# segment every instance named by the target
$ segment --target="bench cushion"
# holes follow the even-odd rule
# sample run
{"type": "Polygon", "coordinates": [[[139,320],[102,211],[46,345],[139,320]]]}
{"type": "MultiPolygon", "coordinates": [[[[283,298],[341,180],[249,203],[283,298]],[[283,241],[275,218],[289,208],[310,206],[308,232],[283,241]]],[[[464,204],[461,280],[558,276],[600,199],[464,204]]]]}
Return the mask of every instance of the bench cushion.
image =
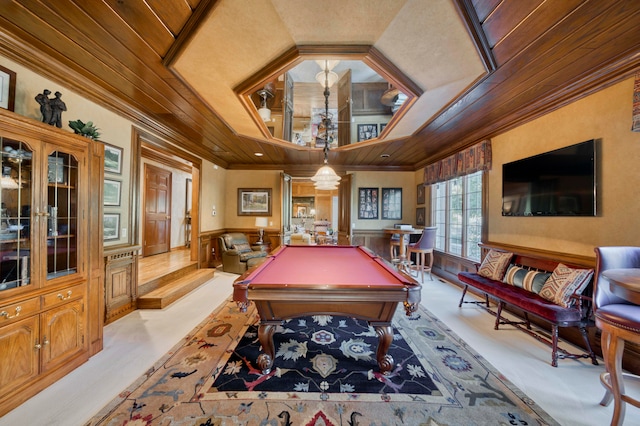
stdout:
{"type": "Polygon", "coordinates": [[[582,293],[589,283],[594,271],[591,269],[578,269],[570,268],[563,264],[559,264],[556,268],[551,276],[545,283],[540,292],[540,296],[552,302],[565,307],[569,307],[576,301],[570,298],[574,293],[578,295],[582,293]]]}
{"type": "Polygon", "coordinates": [[[501,251],[490,250],[483,260],[478,270],[478,274],[485,277],[496,280],[502,280],[505,272],[514,254],[507,252],[499,252],[501,251]]]}
{"type": "Polygon", "coordinates": [[[532,292],[538,294],[548,278],[552,275],[551,272],[532,270],[522,266],[511,264],[508,268],[503,280],[504,283],[516,286],[532,292]]]}
{"type": "Polygon", "coordinates": [[[490,279],[473,272],[460,272],[457,277],[463,282],[485,293],[495,297],[509,304],[519,308],[550,322],[564,326],[581,323],[581,312],[576,308],[569,308],[558,305],[536,294],[519,287],[504,283],[500,281],[490,279]]]}

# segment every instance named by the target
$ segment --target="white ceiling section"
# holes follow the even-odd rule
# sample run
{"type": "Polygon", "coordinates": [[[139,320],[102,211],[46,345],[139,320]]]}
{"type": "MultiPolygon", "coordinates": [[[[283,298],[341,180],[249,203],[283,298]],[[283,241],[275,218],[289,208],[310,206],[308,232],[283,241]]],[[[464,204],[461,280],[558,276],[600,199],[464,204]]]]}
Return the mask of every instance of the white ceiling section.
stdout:
{"type": "Polygon", "coordinates": [[[425,92],[406,113],[386,138],[393,139],[412,135],[434,114],[463,92],[486,71],[480,58],[451,0],[326,0],[313,2],[306,0],[220,0],[181,54],[174,63],[174,68],[183,78],[237,134],[258,139],[265,138],[234,92],[234,87],[245,81],[275,59],[294,46],[334,44],[343,45],[355,44],[372,45],[425,92]]]}

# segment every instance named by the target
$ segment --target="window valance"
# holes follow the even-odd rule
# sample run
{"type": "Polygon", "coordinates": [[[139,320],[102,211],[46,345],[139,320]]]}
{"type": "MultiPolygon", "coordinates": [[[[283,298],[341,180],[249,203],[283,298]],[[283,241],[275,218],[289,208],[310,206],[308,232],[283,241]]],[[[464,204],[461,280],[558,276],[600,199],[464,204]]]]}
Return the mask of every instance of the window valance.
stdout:
{"type": "Polygon", "coordinates": [[[490,170],[492,161],[491,148],[491,140],[485,140],[477,144],[425,167],[424,176],[424,185],[429,185],[484,170],[490,170]]]}

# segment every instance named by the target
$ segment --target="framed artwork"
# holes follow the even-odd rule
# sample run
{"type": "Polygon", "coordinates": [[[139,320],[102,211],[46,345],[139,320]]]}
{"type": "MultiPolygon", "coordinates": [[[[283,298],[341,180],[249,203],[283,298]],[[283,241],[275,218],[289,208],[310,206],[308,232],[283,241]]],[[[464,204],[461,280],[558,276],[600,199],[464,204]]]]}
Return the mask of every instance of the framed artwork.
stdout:
{"type": "Polygon", "coordinates": [[[116,213],[105,213],[103,217],[103,241],[115,240],[119,239],[119,228],[120,214],[116,213]]]}
{"type": "Polygon", "coordinates": [[[416,208],[416,226],[425,226],[425,216],[426,210],[425,212],[425,207],[418,207],[420,208],[416,208]]]}
{"type": "Polygon", "coordinates": [[[402,188],[382,188],[382,219],[391,219],[398,220],[402,219],[402,188]]]}
{"type": "Polygon", "coordinates": [[[104,161],[104,171],[109,173],[122,174],[122,157],[123,149],[109,144],[105,144],[104,161]]]}
{"type": "Polygon", "coordinates": [[[14,112],[15,104],[16,77],[16,73],[0,65],[0,107],[14,112]]]}
{"type": "Polygon", "coordinates": [[[419,205],[425,204],[425,188],[424,184],[418,184],[416,193],[417,195],[417,200],[416,204],[419,205]]]}
{"type": "Polygon", "coordinates": [[[379,133],[382,133],[387,125],[389,123],[380,123],[380,129],[379,133]]]}
{"type": "Polygon", "coordinates": [[[377,124],[357,124],[358,137],[357,141],[363,141],[379,137],[378,136],[378,129],[377,124]]]}
{"type": "Polygon", "coordinates": [[[237,212],[238,216],[271,216],[272,212],[272,192],[271,188],[256,188],[252,189],[244,188],[238,188],[237,212]]]}
{"type": "Polygon", "coordinates": [[[121,194],[121,182],[116,180],[108,179],[104,179],[104,197],[103,206],[120,206],[121,194]]]}
{"type": "Polygon", "coordinates": [[[379,217],[378,211],[379,207],[379,188],[363,188],[358,189],[358,219],[378,219],[379,217]]]}

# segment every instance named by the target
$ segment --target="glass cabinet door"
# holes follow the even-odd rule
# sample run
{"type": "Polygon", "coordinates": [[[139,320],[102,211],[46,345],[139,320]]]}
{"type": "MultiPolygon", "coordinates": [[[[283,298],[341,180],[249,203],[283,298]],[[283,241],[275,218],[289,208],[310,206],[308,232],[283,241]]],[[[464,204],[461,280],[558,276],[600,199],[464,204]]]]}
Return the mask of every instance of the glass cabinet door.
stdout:
{"type": "Polygon", "coordinates": [[[71,154],[60,151],[56,151],[48,156],[47,181],[47,202],[45,215],[47,220],[46,231],[47,270],[46,275],[47,280],[78,272],[78,180],[79,176],[78,159],[71,154]]]}
{"type": "Polygon", "coordinates": [[[6,138],[0,137],[1,166],[2,170],[0,185],[0,292],[31,284],[31,271],[30,262],[32,247],[31,207],[33,203],[32,178],[33,152],[31,148],[22,142],[6,138]]]}

